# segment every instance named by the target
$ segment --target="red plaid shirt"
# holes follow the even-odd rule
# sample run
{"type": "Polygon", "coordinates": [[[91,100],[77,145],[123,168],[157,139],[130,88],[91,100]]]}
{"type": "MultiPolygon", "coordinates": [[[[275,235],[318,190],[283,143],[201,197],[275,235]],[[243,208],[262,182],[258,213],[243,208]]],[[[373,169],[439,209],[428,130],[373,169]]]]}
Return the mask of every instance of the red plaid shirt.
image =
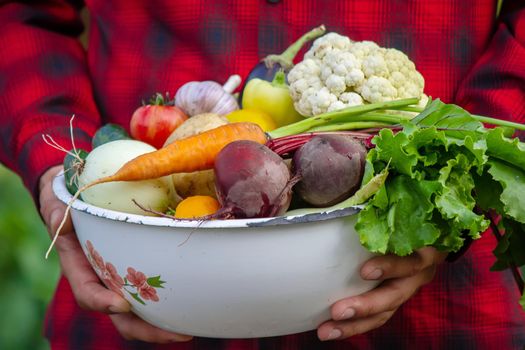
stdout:
{"type": "MultiPolygon", "coordinates": [[[[496,19],[496,0],[456,0],[395,1],[377,0],[274,0],[207,0],[168,1],[86,0],[90,15],[89,45],[87,53],[76,39],[82,28],[78,11],[84,5],[79,1],[52,0],[48,1],[0,1],[0,161],[21,175],[29,189],[35,194],[38,179],[45,169],[62,162],[63,154],[43,144],[40,134],[49,133],[63,145],[69,145],[68,125],[71,115],[75,114],[77,146],[89,149],[89,138],[102,122],[116,122],[126,127],[133,110],[156,91],[174,93],[181,84],[193,80],[224,80],[234,72],[245,76],[256,62],[265,55],[280,52],[302,33],[324,22],[329,30],[350,36],[354,40],[373,40],[381,45],[401,49],[413,59],[426,79],[426,92],[447,102],[454,102],[476,113],[525,122],[525,1],[505,1],[503,15],[496,19]]],[[[495,240],[488,234],[473,245],[459,261],[441,265],[434,281],[412,298],[382,328],[347,340],[320,343],[314,332],[273,338],[241,340],[196,339],[189,343],[158,346],[126,341],[120,337],[107,316],[81,310],[74,301],[68,282],[62,279],[48,313],[45,333],[54,349],[325,349],[423,349],[518,349],[525,345],[525,315],[519,306],[517,289],[509,272],[489,272],[495,240]]]]}

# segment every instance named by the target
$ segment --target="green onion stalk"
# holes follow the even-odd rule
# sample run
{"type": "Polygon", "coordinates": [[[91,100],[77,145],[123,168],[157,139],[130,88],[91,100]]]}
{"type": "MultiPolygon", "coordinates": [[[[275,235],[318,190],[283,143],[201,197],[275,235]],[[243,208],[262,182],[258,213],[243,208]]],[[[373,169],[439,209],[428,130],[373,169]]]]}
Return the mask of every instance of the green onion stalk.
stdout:
{"type": "Polygon", "coordinates": [[[364,121],[394,124],[399,123],[405,118],[398,115],[387,115],[371,117],[365,114],[376,111],[398,110],[411,105],[417,104],[419,100],[416,98],[403,99],[353,106],[339,110],[325,113],[310,117],[292,124],[284,126],[269,132],[269,136],[273,139],[298,134],[309,131],[310,129],[336,122],[360,122],[364,121]]]}
{"type": "MultiPolygon", "coordinates": [[[[371,142],[372,137],[382,128],[402,128],[403,123],[410,121],[422,114],[431,113],[433,107],[431,101],[423,108],[415,105],[420,101],[416,98],[403,99],[353,106],[342,109],[313,116],[268,132],[269,140],[267,144],[272,150],[281,155],[295,150],[314,136],[320,133],[335,132],[348,134],[364,141],[365,145],[372,147],[371,142]]],[[[525,130],[525,125],[505,120],[472,114],[462,110],[466,114],[474,121],[515,130],[525,130]]],[[[446,106],[458,108],[458,106],[442,104],[446,106]]]]}

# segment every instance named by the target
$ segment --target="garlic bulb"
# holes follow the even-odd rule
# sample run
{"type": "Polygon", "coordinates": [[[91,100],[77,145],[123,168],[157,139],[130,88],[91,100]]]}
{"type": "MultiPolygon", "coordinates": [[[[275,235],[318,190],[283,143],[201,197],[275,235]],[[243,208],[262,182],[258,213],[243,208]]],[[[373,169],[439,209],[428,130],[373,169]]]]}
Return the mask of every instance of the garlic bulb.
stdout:
{"type": "Polygon", "coordinates": [[[222,87],[219,83],[212,81],[200,81],[188,82],[179,88],[175,96],[175,105],[183,110],[187,115],[192,116],[204,113],[215,113],[222,116],[240,108],[238,102],[231,93],[240,83],[240,77],[234,74],[222,87]]]}

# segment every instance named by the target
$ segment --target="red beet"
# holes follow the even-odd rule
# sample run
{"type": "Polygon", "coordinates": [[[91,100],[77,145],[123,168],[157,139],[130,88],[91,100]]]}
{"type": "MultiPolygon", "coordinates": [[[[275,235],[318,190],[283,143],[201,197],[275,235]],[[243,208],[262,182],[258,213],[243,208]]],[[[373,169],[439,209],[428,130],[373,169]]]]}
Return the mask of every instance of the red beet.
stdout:
{"type": "Polygon", "coordinates": [[[222,207],[221,211],[225,216],[237,218],[248,218],[267,217],[283,215],[290,205],[292,184],[290,171],[280,156],[271,151],[268,147],[252,141],[235,141],[223,148],[216,158],[214,167],[217,196],[222,207]]]}
{"type": "Polygon", "coordinates": [[[294,187],[295,192],[305,201],[313,206],[324,207],[335,204],[351,196],[360,186],[364,170],[366,149],[360,142],[349,136],[335,135],[318,135],[311,139],[295,152],[292,164],[294,174],[301,179],[294,187]]]}

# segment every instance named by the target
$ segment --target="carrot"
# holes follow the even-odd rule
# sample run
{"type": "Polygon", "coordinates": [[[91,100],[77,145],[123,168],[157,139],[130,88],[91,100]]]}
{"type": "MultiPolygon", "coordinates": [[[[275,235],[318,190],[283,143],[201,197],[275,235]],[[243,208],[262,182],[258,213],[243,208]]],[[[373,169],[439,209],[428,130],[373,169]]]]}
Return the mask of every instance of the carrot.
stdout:
{"type": "Polygon", "coordinates": [[[267,135],[257,124],[248,122],[239,122],[224,125],[187,138],[178,140],[160,149],[137,157],[124,164],[115,174],[98,179],[79,188],[71,200],[66,210],[62,221],[46,254],[47,258],[65,222],[72,203],[85,190],[99,184],[116,181],[136,181],[154,179],[175,173],[186,173],[213,168],[216,155],[228,144],[237,140],[251,140],[263,144],[267,142],[267,135]]]}
{"type": "Polygon", "coordinates": [[[176,141],[156,151],[144,154],[126,163],[114,174],[97,180],[87,186],[114,181],[137,181],[157,178],[175,173],[185,172],[186,173],[213,168],[215,158],[225,145],[237,140],[251,140],[263,144],[267,141],[267,136],[256,123],[240,122],[224,125],[190,137],[176,141]]]}

